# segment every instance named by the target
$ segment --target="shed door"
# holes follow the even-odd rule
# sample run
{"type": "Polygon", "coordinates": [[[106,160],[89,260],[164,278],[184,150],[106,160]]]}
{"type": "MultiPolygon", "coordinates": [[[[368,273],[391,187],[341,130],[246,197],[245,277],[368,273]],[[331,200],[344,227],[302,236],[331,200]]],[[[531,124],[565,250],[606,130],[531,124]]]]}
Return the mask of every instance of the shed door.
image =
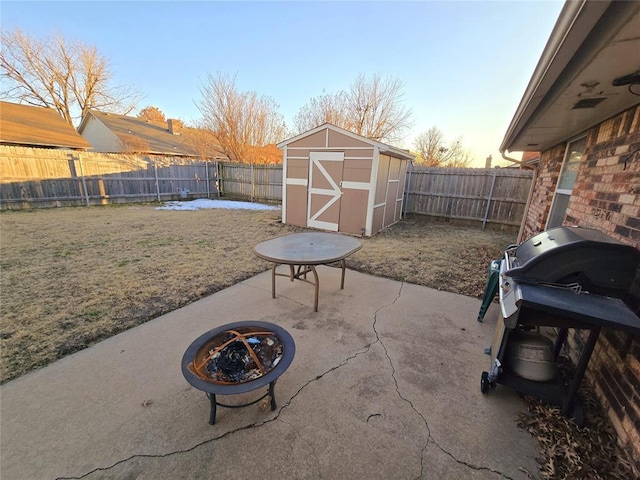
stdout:
{"type": "Polygon", "coordinates": [[[344,152],[310,152],[307,226],[333,231],[338,231],[340,215],[340,201],[342,193],[341,188],[344,160],[344,152]]]}

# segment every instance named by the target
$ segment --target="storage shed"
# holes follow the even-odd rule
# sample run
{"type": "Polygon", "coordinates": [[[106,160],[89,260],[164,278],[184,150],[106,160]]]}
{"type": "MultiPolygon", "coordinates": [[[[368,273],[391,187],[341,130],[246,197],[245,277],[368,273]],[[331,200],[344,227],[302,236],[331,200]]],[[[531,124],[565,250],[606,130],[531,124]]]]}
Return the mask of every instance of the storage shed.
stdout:
{"type": "Polygon", "coordinates": [[[277,144],[283,151],[283,194],[282,223],[359,235],[370,236],[400,220],[403,206],[405,180],[408,164],[415,157],[408,152],[367,138],[327,123],[277,144]]]}

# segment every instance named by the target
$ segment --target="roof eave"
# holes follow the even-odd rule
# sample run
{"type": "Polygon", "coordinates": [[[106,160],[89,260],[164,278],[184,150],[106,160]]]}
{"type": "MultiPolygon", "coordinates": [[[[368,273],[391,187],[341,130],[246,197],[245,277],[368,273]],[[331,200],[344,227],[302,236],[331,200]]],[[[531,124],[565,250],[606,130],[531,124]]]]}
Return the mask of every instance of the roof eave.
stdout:
{"type": "Polygon", "coordinates": [[[45,143],[31,142],[26,143],[24,142],[20,142],[4,141],[0,140],[0,145],[25,147],[42,148],[63,149],[67,149],[81,151],[87,151],[91,149],[91,146],[64,145],[58,144],[45,143]]]}
{"type": "Polygon", "coordinates": [[[612,1],[589,2],[585,0],[579,1],[567,1],[563,7],[523,96],[510,123],[500,148],[501,153],[509,151],[516,138],[526,126],[540,104],[547,96],[557,80],[563,73],[563,68],[578,48],[608,7],[612,1]]]}

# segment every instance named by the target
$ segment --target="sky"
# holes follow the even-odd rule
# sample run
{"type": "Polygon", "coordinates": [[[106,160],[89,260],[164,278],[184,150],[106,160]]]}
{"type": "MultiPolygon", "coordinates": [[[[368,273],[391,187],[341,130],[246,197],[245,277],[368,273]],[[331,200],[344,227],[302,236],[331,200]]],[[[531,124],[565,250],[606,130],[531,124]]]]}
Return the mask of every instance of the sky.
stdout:
{"type": "Polygon", "coordinates": [[[413,126],[398,147],[411,149],[416,136],[435,125],[449,142],[459,138],[475,160],[472,166],[483,167],[489,153],[497,165],[500,158],[499,147],[564,3],[557,0],[519,1],[321,1],[246,2],[190,1],[15,2],[3,0],[0,6],[0,27],[6,31],[17,27],[29,35],[41,39],[59,32],[69,41],[81,41],[96,48],[110,63],[115,85],[129,85],[144,96],[138,107],[156,106],[169,118],[178,118],[190,123],[198,120],[202,86],[209,75],[236,75],[237,88],[273,98],[291,129],[295,114],[314,96],[346,90],[359,74],[397,78],[404,84],[402,102],[412,110],[413,126]]]}

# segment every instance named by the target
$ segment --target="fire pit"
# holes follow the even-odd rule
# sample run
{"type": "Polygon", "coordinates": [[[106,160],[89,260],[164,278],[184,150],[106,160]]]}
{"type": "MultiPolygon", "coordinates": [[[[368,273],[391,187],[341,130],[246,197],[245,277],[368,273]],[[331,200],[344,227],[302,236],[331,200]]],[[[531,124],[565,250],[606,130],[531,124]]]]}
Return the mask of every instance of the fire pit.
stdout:
{"type": "Polygon", "coordinates": [[[277,378],[284,373],[291,363],[295,353],[295,344],[290,334],[280,326],[266,322],[252,321],[242,321],[221,326],[198,337],[187,349],[182,358],[182,372],[186,380],[194,387],[206,393],[211,405],[209,424],[215,424],[216,407],[238,408],[252,405],[269,396],[272,411],[277,408],[274,389],[277,378]],[[257,389],[268,385],[268,391],[259,398],[251,402],[239,405],[230,405],[217,402],[216,395],[243,394],[257,389]]]}

